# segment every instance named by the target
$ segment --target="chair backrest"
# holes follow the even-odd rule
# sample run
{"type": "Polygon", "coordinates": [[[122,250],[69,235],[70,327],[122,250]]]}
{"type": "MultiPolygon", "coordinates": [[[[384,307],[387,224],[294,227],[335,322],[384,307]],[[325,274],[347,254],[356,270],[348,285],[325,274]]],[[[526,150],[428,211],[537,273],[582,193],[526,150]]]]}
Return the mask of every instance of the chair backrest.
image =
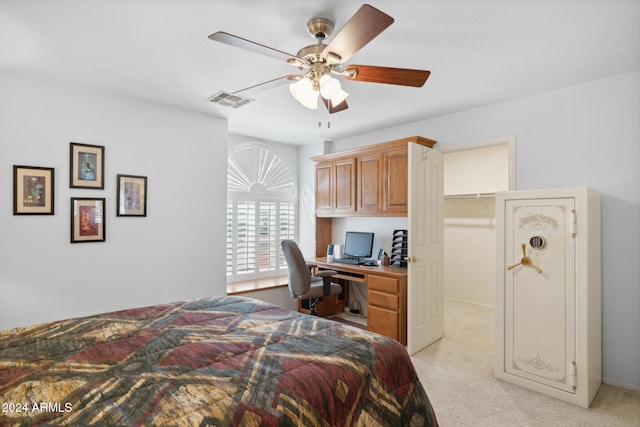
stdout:
{"type": "Polygon", "coordinates": [[[288,269],[288,285],[291,296],[295,298],[308,292],[310,288],[311,280],[311,274],[303,255],[295,241],[286,239],[288,240],[282,240],[281,245],[288,269]]]}

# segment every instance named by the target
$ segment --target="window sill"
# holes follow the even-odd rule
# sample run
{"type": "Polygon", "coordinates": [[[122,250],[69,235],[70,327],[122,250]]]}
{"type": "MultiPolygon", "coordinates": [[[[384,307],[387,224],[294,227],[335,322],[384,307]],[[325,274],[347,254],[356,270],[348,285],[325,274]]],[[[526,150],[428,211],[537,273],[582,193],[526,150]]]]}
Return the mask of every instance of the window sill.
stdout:
{"type": "Polygon", "coordinates": [[[281,277],[276,277],[261,279],[257,279],[238,282],[230,283],[227,284],[227,295],[236,295],[277,288],[288,286],[288,276],[279,276],[281,277]]]}

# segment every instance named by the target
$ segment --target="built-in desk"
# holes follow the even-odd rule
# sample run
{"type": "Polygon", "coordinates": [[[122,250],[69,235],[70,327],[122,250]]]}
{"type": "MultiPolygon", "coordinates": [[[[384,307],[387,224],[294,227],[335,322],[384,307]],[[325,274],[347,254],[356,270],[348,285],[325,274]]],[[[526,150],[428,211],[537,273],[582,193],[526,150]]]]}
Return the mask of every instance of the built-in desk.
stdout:
{"type": "Polygon", "coordinates": [[[309,258],[307,262],[317,264],[319,269],[338,271],[338,275],[334,276],[335,280],[363,282],[367,285],[367,320],[368,330],[381,334],[396,340],[406,346],[407,336],[407,269],[384,266],[376,266],[372,267],[328,262],[325,257],[309,258]]]}

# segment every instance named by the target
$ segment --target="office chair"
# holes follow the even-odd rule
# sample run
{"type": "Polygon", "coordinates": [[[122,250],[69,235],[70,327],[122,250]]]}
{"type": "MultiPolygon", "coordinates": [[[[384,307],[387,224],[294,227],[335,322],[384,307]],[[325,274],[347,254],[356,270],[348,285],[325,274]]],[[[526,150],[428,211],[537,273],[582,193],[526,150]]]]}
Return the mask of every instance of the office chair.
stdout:
{"type": "Polygon", "coordinates": [[[292,297],[298,299],[310,299],[310,315],[317,315],[315,307],[317,300],[321,300],[323,296],[336,295],[342,293],[342,288],[339,284],[331,283],[331,277],[338,272],[331,270],[326,270],[320,271],[313,275],[311,273],[311,269],[317,266],[314,264],[308,264],[304,258],[302,253],[296,243],[292,240],[283,240],[281,244],[283,252],[288,268],[288,287],[292,297]]]}

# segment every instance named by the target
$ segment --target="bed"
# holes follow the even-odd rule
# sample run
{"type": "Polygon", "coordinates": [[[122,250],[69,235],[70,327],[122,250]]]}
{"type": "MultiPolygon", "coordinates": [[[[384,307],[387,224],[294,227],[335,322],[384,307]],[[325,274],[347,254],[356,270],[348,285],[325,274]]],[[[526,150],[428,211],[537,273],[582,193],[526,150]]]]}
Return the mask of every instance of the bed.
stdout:
{"type": "Polygon", "coordinates": [[[116,425],[273,426],[280,425],[323,426],[400,425],[423,426],[438,425],[433,409],[404,347],[393,340],[333,321],[298,313],[278,306],[239,296],[228,296],[138,308],[8,330],[0,332],[0,425],[116,425]]]}

